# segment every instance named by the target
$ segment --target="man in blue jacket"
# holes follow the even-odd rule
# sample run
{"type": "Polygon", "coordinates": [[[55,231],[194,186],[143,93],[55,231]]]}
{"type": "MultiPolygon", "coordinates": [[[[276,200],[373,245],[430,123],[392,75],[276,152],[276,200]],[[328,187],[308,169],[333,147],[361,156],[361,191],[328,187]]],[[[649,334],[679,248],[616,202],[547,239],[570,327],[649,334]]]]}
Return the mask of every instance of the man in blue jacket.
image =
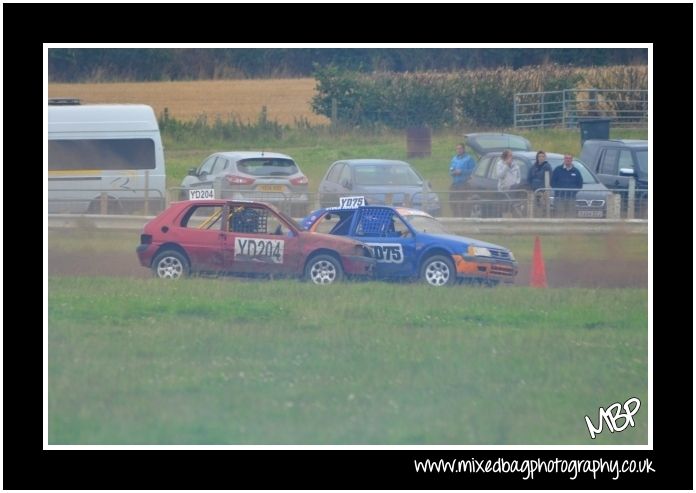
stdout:
{"type": "Polygon", "coordinates": [[[456,146],[456,154],[452,159],[450,164],[449,173],[452,178],[452,183],[450,189],[450,201],[452,212],[454,216],[461,216],[464,206],[462,202],[466,198],[464,193],[457,192],[465,187],[465,183],[470,177],[475,167],[475,163],[472,157],[465,153],[465,145],[461,143],[456,146]]]}
{"type": "Polygon", "coordinates": [[[563,165],[555,168],[551,177],[551,184],[552,188],[562,190],[554,190],[554,201],[557,217],[576,217],[576,204],[575,200],[577,191],[583,187],[583,180],[579,170],[573,166],[573,156],[569,154],[565,154],[563,160],[563,165]]]}

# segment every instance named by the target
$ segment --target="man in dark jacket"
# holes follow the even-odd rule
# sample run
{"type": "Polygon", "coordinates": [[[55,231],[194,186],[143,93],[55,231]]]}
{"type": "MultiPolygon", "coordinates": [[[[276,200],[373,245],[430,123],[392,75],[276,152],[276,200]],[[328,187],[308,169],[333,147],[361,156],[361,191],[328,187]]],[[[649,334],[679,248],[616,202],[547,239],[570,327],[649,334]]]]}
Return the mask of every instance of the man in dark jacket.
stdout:
{"type": "Polygon", "coordinates": [[[578,189],[583,188],[583,180],[579,170],[573,166],[573,156],[569,154],[564,154],[563,165],[555,168],[551,177],[551,186],[555,189],[567,189],[565,190],[554,190],[554,200],[557,217],[576,217],[575,199],[578,189]]]}

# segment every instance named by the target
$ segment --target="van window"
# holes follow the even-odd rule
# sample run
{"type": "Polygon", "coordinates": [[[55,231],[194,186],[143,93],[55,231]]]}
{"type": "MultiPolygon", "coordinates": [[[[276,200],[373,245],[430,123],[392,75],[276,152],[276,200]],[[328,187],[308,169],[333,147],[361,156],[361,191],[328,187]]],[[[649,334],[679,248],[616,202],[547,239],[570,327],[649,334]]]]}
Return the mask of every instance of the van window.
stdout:
{"type": "Polygon", "coordinates": [[[155,144],[152,139],[144,138],[137,139],[131,138],[127,139],[84,139],[48,140],[48,158],[49,170],[78,170],[89,169],[112,170],[155,169],[156,165],[155,156],[155,144]]]}

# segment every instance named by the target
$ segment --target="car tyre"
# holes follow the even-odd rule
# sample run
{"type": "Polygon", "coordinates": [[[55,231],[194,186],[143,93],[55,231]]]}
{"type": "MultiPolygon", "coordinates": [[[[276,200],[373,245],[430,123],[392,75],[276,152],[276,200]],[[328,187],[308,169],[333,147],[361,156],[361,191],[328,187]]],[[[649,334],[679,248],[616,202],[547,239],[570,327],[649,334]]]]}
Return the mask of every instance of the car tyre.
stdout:
{"type": "Polygon", "coordinates": [[[188,260],[184,254],[176,250],[165,250],[156,256],[152,264],[153,275],[158,278],[163,279],[178,279],[190,276],[190,265],[188,260]]]}
{"type": "Polygon", "coordinates": [[[326,254],[319,254],[309,259],[305,267],[304,276],[305,280],[310,281],[315,284],[322,285],[328,285],[342,280],[344,275],[341,263],[333,256],[326,254]]]}
{"type": "Polygon", "coordinates": [[[456,272],[453,261],[448,257],[441,255],[433,255],[425,260],[422,265],[420,271],[420,279],[428,285],[437,287],[444,286],[451,286],[455,284],[457,279],[456,272]]]}
{"type": "Polygon", "coordinates": [[[473,195],[467,200],[471,203],[465,204],[464,213],[464,217],[479,218],[484,217],[483,204],[481,203],[482,197],[478,195],[473,195]]]}

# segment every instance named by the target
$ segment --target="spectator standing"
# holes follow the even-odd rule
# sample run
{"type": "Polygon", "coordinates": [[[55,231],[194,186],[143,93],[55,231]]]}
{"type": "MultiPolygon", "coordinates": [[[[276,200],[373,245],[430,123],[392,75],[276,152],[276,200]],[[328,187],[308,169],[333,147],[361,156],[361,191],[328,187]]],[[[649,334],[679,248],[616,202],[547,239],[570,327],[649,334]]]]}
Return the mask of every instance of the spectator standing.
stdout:
{"type": "Polygon", "coordinates": [[[539,150],[536,155],[535,163],[529,168],[527,180],[531,190],[534,194],[535,204],[535,215],[540,216],[544,211],[548,192],[538,193],[534,193],[537,190],[547,188],[547,185],[545,175],[548,171],[550,180],[552,170],[550,165],[546,160],[546,155],[543,150],[539,150]]]}
{"type": "Polygon", "coordinates": [[[576,205],[575,201],[577,190],[581,189],[583,185],[583,180],[579,170],[573,166],[573,156],[569,154],[565,154],[563,160],[563,165],[556,167],[553,171],[551,179],[551,186],[555,189],[562,189],[560,190],[554,190],[554,200],[557,217],[576,217],[576,205]]]}
{"type": "Polygon", "coordinates": [[[450,162],[449,173],[452,178],[452,183],[450,189],[450,203],[453,215],[458,216],[462,215],[464,204],[462,203],[465,198],[465,194],[459,192],[464,189],[466,181],[469,179],[475,167],[475,163],[472,157],[465,152],[465,144],[461,143],[456,146],[456,153],[450,162]]]}
{"type": "Polygon", "coordinates": [[[496,165],[496,176],[498,180],[498,191],[505,191],[509,190],[520,183],[520,169],[517,163],[513,162],[512,152],[509,150],[504,150],[500,159],[496,165]]]}
{"type": "Polygon", "coordinates": [[[528,172],[528,182],[531,189],[533,191],[546,187],[545,178],[545,173],[548,172],[550,176],[552,171],[550,164],[546,161],[546,156],[545,151],[541,150],[537,152],[535,162],[530,168],[528,172]]]}
{"type": "MultiPolygon", "coordinates": [[[[505,192],[520,184],[520,168],[513,160],[512,152],[509,150],[504,150],[499,160],[496,165],[495,175],[498,181],[497,186],[499,192],[505,192]]],[[[509,215],[515,203],[514,199],[507,194],[503,197],[501,193],[501,199],[505,201],[502,204],[502,211],[503,216],[509,215]]]]}

